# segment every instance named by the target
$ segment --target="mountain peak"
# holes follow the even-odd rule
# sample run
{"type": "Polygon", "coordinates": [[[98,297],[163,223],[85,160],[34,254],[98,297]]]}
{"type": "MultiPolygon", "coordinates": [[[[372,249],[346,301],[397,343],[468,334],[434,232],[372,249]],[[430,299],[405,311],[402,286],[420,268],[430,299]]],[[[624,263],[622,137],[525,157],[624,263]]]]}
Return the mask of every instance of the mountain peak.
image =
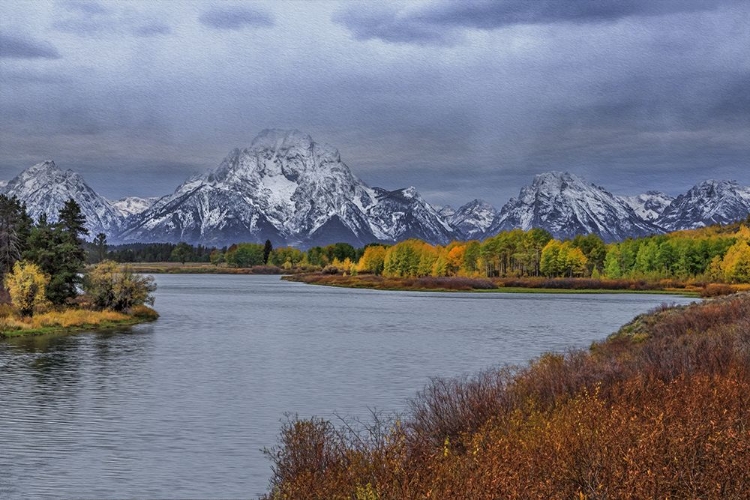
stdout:
{"type": "Polygon", "coordinates": [[[56,165],[53,160],[47,160],[32,166],[25,170],[26,173],[34,175],[40,175],[46,173],[61,173],[61,170],[56,165]]]}
{"type": "Polygon", "coordinates": [[[531,187],[535,189],[540,189],[549,192],[560,192],[570,185],[587,186],[591,185],[589,182],[582,178],[568,172],[552,171],[549,172],[541,173],[534,176],[531,187]]]}
{"type": "Polygon", "coordinates": [[[67,200],[71,198],[78,202],[87,221],[86,225],[92,235],[99,232],[112,233],[118,230],[121,220],[119,214],[114,210],[109,201],[99,195],[90,188],[79,174],[71,170],[62,171],[53,161],[47,160],[28,168],[9,181],[3,191],[9,196],[15,196],[26,204],[29,215],[34,219],[38,219],[41,213],[45,213],[50,221],[54,221],[67,200]]]}
{"type": "Polygon", "coordinates": [[[289,130],[279,129],[264,129],[254,138],[251,144],[251,149],[260,150],[268,150],[277,151],[295,148],[308,149],[314,144],[311,136],[296,129],[289,130]]]}
{"type": "Polygon", "coordinates": [[[628,236],[641,236],[658,232],[658,228],[650,223],[641,219],[625,201],[573,174],[553,171],[537,175],[530,186],[523,187],[518,198],[510,200],[501,210],[488,232],[496,232],[518,228],[527,230],[533,227],[542,228],[548,231],[557,238],[571,238],[578,234],[596,233],[606,241],[612,241],[622,239],[628,236]]]}

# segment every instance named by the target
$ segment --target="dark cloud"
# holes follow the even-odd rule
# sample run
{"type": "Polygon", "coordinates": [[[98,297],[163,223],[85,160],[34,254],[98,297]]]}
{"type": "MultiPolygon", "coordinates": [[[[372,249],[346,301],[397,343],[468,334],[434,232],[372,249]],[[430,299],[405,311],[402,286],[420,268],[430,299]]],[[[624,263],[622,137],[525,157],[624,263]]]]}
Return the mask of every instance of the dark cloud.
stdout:
{"type": "Polygon", "coordinates": [[[145,17],[131,9],[127,9],[119,11],[107,8],[95,2],[69,2],[64,5],[66,14],[52,24],[57,31],[88,37],[109,34],[122,34],[143,37],[166,35],[172,32],[171,27],[161,21],[145,17]]]}
{"type": "Polygon", "coordinates": [[[538,24],[571,23],[579,24],[608,22],[630,17],[645,17],[716,9],[723,4],[737,4],[739,0],[512,0],[484,0],[460,2],[436,1],[418,9],[409,7],[399,8],[394,6],[374,8],[361,4],[352,5],[333,15],[332,20],[347,27],[358,40],[378,39],[393,43],[452,45],[461,39],[458,30],[464,28],[491,30],[508,26],[523,24],[529,25],[538,24]]]}
{"type": "Polygon", "coordinates": [[[351,7],[335,13],[331,20],[347,27],[358,40],[380,39],[384,41],[395,43],[404,43],[446,45],[450,45],[456,42],[458,38],[454,33],[447,31],[439,25],[421,22],[412,18],[400,16],[398,10],[390,7],[361,6],[351,7]]]}
{"type": "Polygon", "coordinates": [[[249,26],[254,27],[270,27],[274,25],[273,17],[269,14],[261,10],[245,7],[214,7],[200,15],[199,20],[203,25],[216,29],[235,30],[241,29],[249,26]]]}
{"type": "Polygon", "coordinates": [[[438,2],[413,15],[414,19],[424,22],[482,29],[492,29],[515,24],[544,24],[564,22],[577,23],[594,23],[617,20],[628,17],[636,16],[641,17],[716,9],[722,2],[718,0],[601,0],[505,0],[499,1],[485,0],[466,2],[438,2]]]}
{"type": "Polygon", "coordinates": [[[83,13],[89,15],[106,14],[110,12],[109,10],[99,3],[94,1],[69,1],[64,3],[65,8],[71,11],[75,11],[83,13]]]}
{"type": "Polygon", "coordinates": [[[379,8],[370,3],[246,3],[251,9],[237,9],[213,0],[173,4],[147,1],[103,2],[8,5],[0,24],[6,34],[26,18],[26,32],[40,38],[56,22],[66,22],[74,37],[49,32],[49,41],[64,51],[65,61],[49,65],[3,59],[0,79],[0,179],[7,179],[44,157],[90,176],[108,196],[164,194],[190,175],[215,166],[233,147],[246,147],[263,127],[297,128],[338,148],[353,173],[372,185],[393,189],[413,184],[430,202],[459,205],[478,196],[500,207],[537,173],[567,169],[616,193],[633,194],[653,188],[675,194],[708,177],[731,178],[750,185],[750,58],[749,3],[620,1],[386,2],[379,8]],[[241,31],[228,44],[223,30],[245,28],[241,31]],[[392,43],[357,43],[351,38],[384,40],[392,43]],[[126,37],[168,35],[145,41],[126,37]]]}
{"type": "Polygon", "coordinates": [[[0,58],[33,59],[58,59],[62,57],[56,48],[48,42],[38,41],[26,38],[22,38],[8,35],[0,34],[0,58]]]}
{"type": "Polygon", "coordinates": [[[156,21],[143,24],[132,29],[132,33],[137,36],[144,37],[163,35],[170,34],[172,30],[169,26],[163,23],[156,21]]]}

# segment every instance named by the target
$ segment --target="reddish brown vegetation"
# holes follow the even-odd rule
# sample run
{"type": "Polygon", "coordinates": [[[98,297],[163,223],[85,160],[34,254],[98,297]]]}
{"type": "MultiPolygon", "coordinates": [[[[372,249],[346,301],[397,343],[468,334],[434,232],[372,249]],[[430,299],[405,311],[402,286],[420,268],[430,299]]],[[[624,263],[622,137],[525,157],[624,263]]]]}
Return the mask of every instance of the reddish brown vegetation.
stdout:
{"type": "Polygon", "coordinates": [[[275,469],[268,498],[373,499],[461,498],[747,498],[750,481],[750,294],[739,294],[681,308],[664,307],[635,319],[606,341],[593,346],[590,351],[576,351],[563,355],[545,355],[524,368],[491,370],[469,379],[455,380],[436,379],[413,400],[404,419],[379,420],[353,430],[352,425],[336,426],[324,420],[290,421],[282,430],[279,447],[270,453],[275,469]]]}

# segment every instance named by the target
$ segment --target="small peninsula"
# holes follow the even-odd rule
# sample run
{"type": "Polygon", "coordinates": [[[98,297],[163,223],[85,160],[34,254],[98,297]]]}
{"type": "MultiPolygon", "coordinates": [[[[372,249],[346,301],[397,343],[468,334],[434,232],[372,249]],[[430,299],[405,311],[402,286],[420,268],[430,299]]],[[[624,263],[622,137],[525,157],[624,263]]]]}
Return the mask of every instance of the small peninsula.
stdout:
{"type": "MultiPolygon", "coordinates": [[[[150,307],[154,302],[153,293],[156,288],[153,277],[136,274],[127,266],[122,267],[115,262],[104,260],[86,268],[87,253],[84,246],[84,236],[88,234],[85,217],[76,201],[69,198],[52,223],[44,213],[36,222],[27,214],[25,205],[16,198],[0,195],[0,270],[3,286],[0,296],[0,337],[13,337],[128,326],[157,319],[159,314],[150,307]]],[[[94,239],[103,242],[105,238],[102,233],[94,239]]]]}

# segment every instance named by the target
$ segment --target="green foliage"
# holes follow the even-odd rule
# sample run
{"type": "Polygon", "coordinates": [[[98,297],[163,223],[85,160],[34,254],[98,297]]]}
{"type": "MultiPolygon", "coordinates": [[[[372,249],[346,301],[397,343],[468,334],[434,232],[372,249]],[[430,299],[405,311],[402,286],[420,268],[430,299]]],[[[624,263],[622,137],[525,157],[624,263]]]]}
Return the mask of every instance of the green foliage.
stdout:
{"type": "Polygon", "coordinates": [[[550,240],[544,248],[541,255],[540,270],[543,275],[550,277],[564,277],[583,276],[586,270],[587,260],[581,249],[574,246],[570,241],[560,242],[556,240],[550,240]]]}
{"type": "Polygon", "coordinates": [[[519,229],[500,233],[493,237],[486,239],[481,245],[480,249],[481,263],[486,276],[539,276],[541,272],[541,260],[542,250],[553,237],[545,230],[535,228],[525,232],[519,229]]]}
{"type": "Polygon", "coordinates": [[[118,264],[112,261],[103,261],[92,269],[87,275],[83,286],[85,291],[91,298],[95,306],[100,309],[108,309],[120,312],[129,310],[135,306],[146,304],[153,305],[154,299],[151,294],[157,289],[152,276],[142,276],[134,273],[126,265],[122,270],[118,264]]]}
{"type": "Polygon", "coordinates": [[[224,254],[221,250],[214,249],[210,254],[209,259],[211,263],[212,264],[216,266],[221,263],[225,261],[224,258],[224,254]]]}
{"type": "Polygon", "coordinates": [[[273,265],[280,267],[290,268],[298,266],[304,260],[305,254],[297,248],[291,247],[283,247],[281,248],[273,249],[269,257],[268,262],[273,265]]]}
{"type": "Polygon", "coordinates": [[[245,268],[254,266],[263,265],[264,261],[264,245],[253,243],[239,243],[241,244],[232,245],[225,254],[225,260],[229,266],[236,267],[245,268]]]}
{"type": "Polygon", "coordinates": [[[47,299],[54,304],[60,305],[77,296],[78,292],[78,286],[82,283],[81,275],[86,259],[82,236],[88,234],[88,230],[84,227],[86,217],[81,213],[80,206],[70,198],[59,212],[57,224],[49,224],[44,213],[30,232],[26,251],[22,254],[24,258],[37,264],[43,272],[51,277],[49,284],[46,288],[47,299]]]}
{"type": "MultiPolygon", "coordinates": [[[[135,243],[115,246],[109,246],[109,250],[106,255],[106,259],[122,263],[127,262],[154,262],[179,261],[179,259],[172,259],[172,255],[177,245],[172,243],[135,243]]],[[[183,242],[183,248],[189,249],[184,262],[211,262],[211,255],[215,250],[224,253],[220,249],[198,245],[193,246],[183,242]]],[[[93,253],[93,258],[90,257],[89,261],[95,264],[97,249],[90,243],[90,254],[93,253]]]]}
{"type": "Polygon", "coordinates": [[[92,243],[95,251],[95,255],[97,262],[101,262],[106,259],[107,247],[107,238],[106,234],[102,233],[98,233],[92,243]]]}
{"type": "Polygon", "coordinates": [[[170,258],[171,261],[179,261],[182,265],[188,260],[191,254],[192,249],[190,245],[184,242],[179,242],[174,248],[171,253],[170,258]]]}
{"type": "Polygon", "coordinates": [[[734,269],[734,253],[730,252],[730,248],[741,249],[750,238],[750,230],[742,224],[737,224],[732,229],[720,226],[636,239],[629,239],[619,243],[614,243],[607,246],[603,269],[606,276],[613,279],[625,278],[634,279],[648,278],[652,279],[669,278],[687,279],[698,278],[713,281],[749,282],[750,278],[744,276],[741,262],[738,269],[734,269]]]}
{"type": "Polygon", "coordinates": [[[39,266],[33,263],[25,261],[18,261],[14,263],[12,272],[7,274],[4,281],[4,285],[8,290],[12,302],[16,307],[22,317],[28,317],[32,316],[35,310],[44,306],[46,302],[45,295],[45,289],[50,280],[48,276],[43,273],[39,266]]]}
{"type": "Polygon", "coordinates": [[[587,272],[590,276],[594,270],[602,271],[607,252],[606,247],[602,239],[594,233],[587,235],[577,235],[571,242],[572,246],[580,249],[587,260],[587,272]]]}
{"type": "Polygon", "coordinates": [[[26,248],[30,231],[33,221],[27,215],[24,204],[19,201],[15,196],[11,198],[4,195],[0,195],[0,278],[10,271],[15,263],[21,258],[22,253],[26,248]]]}

